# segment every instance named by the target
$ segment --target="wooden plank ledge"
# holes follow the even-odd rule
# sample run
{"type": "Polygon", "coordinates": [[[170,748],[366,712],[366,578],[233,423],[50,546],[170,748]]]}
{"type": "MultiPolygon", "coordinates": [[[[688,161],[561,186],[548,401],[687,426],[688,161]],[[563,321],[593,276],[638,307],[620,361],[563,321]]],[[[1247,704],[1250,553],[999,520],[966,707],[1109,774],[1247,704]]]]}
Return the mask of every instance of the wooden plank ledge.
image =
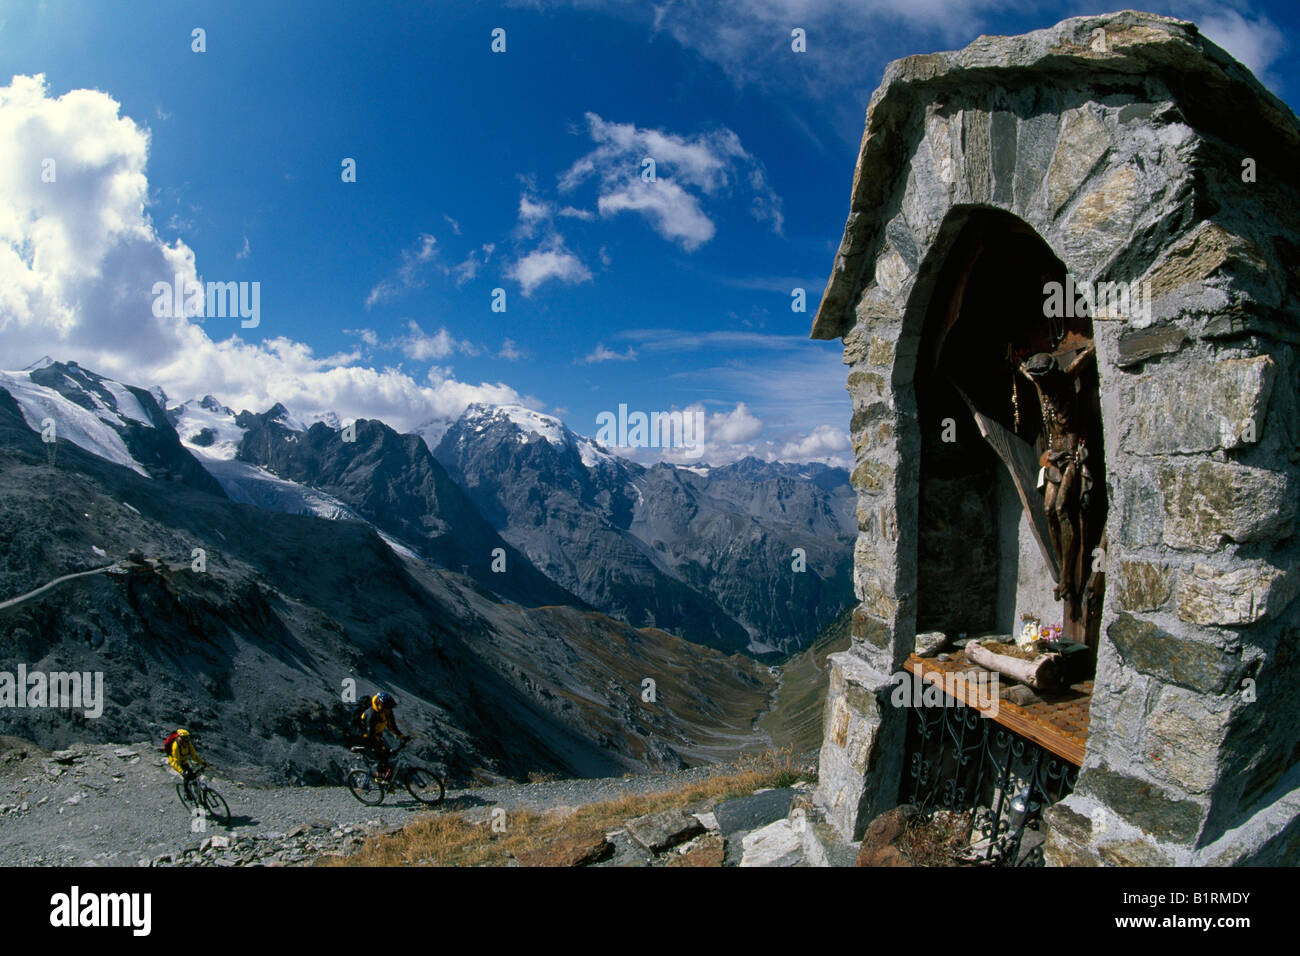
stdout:
{"type": "MultiPolygon", "coordinates": [[[[1085,754],[1093,680],[1088,680],[1057,691],[1036,691],[1041,701],[1023,706],[1001,698],[991,702],[987,697],[987,682],[984,686],[984,696],[979,693],[979,676],[993,673],[966,659],[964,651],[950,653],[951,660],[943,661],[911,655],[904,665],[906,671],[939,688],[948,696],[959,703],[977,710],[1000,725],[1030,740],[1077,767],[1081,765],[1085,754]]],[[[999,685],[1004,686],[1009,680],[998,675],[999,685]]]]}

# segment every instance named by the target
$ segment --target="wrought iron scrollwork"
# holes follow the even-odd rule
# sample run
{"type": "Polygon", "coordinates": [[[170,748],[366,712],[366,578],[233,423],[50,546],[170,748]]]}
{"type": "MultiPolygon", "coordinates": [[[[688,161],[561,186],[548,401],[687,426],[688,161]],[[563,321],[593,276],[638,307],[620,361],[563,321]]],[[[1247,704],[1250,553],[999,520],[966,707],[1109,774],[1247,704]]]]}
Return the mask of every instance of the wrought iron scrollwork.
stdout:
{"type": "Polygon", "coordinates": [[[907,777],[903,782],[902,800],[925,813],[941,809],[959,812],[970,811],[965,837],[967,862],[988,866],[1043,866],[1041,838],[1022,846],[1026,830],[1037,830],[1044,809],[1072,792],[1079,769],[1033,742],[983,716],[979,711],[946,697],[942,705],[912,707],[908,734],[907,777]]]}

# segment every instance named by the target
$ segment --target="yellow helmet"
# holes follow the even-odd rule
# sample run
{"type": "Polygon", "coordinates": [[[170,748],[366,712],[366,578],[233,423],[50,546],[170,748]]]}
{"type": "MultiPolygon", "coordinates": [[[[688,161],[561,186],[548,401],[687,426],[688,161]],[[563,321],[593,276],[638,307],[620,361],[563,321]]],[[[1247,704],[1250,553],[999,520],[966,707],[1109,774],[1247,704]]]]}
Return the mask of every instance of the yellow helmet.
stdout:
{"type": "Polygon", "coordinates": [[[189,731],[183,728],[179,728],[176,733],[178,737],[189,737],[190,735],[189,731]]]}

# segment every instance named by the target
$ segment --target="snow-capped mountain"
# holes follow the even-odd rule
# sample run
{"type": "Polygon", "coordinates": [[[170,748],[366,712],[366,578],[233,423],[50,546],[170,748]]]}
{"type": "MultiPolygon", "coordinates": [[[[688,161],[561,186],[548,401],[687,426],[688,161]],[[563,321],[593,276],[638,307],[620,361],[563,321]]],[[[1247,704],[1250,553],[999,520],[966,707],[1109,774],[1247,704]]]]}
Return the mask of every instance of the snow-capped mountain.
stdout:
{"type": "Polygon", "coordinates": [[[219,485],[182,446],[153,392],[118,382],[80,367],[75,362],[61,363],[46,358],[22,371],[0,372],[0,386],[11,395],[18,406],[29,429],[52,436],[55,448],[61,438],[91,453],[150,478],[182,482],[206,491],[221,493],[219,485]]]}
{"type": "Polygon", "coordinates": [[[557,448],[576,451],[583,465],[588,468],[615,467],[622,461],[591,439],[574,433],[559,419],[519,405],[498,405],[474,404],[467,409],[463,417],[475,432],[482,432],[498,421],[508,421],[518,429],[518,441],[523,442],[541,438],[557,448]]]}
{"type": "MultiPolygon", "coordinates": [[[[248,429],[237,424],[237,413],[208,394],[202,400],[193,400],[168,408],[166,414],[176,430],[184,447],[199,460],[232,500],[276,511],[294,514],[310,514],[334,520],[363,520],[356,512],[338,499],[303,484],[280,477],[262,467],[239,459],[238,454],[248,429]]],[[[268,412],[272,419],[290,431],[301,432],[307,428],[280,405],[268,412]]]]}
{"type": "Polygon", "coordinates": [[[845,471],[821,465],[770,464],[749,459],[725,467],[657,465],[649,468],[615,455],[550,416],[516,406],[472,405],[442,436],[434,452],[484,516],[551,578],[604,611],[636,625],[652,625],[723,649],[762,652],[800,648],[852,597],[849,576],[855,524],[853,498],[845,471]],[[793,572],[794,548],[803,548],[807,568],[793,572]]]}
{"type": "MultiPolygon", "coordinates": [[[[229,462],[206,462],[235,498],[247,494],[260,473],[324,497],[304,501],[312,509],[325,505],[343,507],[430,562],[469,575],[496,594],[518,603],[586,606],[582,600],[541,573],[482,517],[471,501],[434,458],[423,439],[413,434],[401,435],[378,420],[357,420],[347,434],[320,421],[300,431],[299,421],[278,404],[262,414],[243,412],[233,418],[233,427],[242,431],[236,456],[229,462]]],[[[269,497],[258,503],[271,508],[273,496],[287,493],[263,482],[255,491],[269,497]]]]}
{"type": "Polygon", "coordinates": [[[512,404],[500,405],[473,403],[455,422],[437,421],[426,423],[415,430],[426,442],[430,449],[436,449],[451,428],[460,425],[462,431],[479,434],[489,429],[494,423],[507,422],[515,426],[519,443],[542,439],[559,449],[570,449],[576,452],[579,460],[586,468],[616,467],[622,460],[591,439],[573,432],[560,419],[524,406],[512,404]]]}
{"type": "Polygon", "coordinates": [[[236,412],[223,405],[213,395],[207,395],[200,400],[193,400],[167,408],[166,413],[182,442],[191,452],[204,459],[213,460],[231,460],[236,456],[246,430],[235,424],[236,412]]]}
{"type": "MultiPolygon", "coordinates": [[[[354,676],[362,693],[383,687],[401,695],[403,728],[437,744],[437,760],[461,786],[481,771],[521,778],[532,772],[603,777],[728,757],[769,702],[767,670],[667,634],[639,631],[581,606],[524,608],[504,605],[491,591],[419,559],[394,537],[360,521],[327,521],[235,503],[212,482],[212,493],[147,474],[151,462],[120,432],[133,428],[171,436],[174,452],[211,479],[180,444],[152,394],[130,388],[144,415],[102,378],[51,366],[31,371],[68,378],[56,389],[10,372],[0,388],[0,599],[20,598],[0,616],[0,646],[35,670],[107,671],[101,719],[87,721],[77,707],[6,709],[4,732],[55,751],[73,740],[100,743],[143,740],[181,719],[207,742],[204,755],[236,779],[337,785],[353,757],[340,744],[348,706],[338,701],[339,680],[354,676]],[[660,675],[673,706],[644,709],[636,693],[644,674],[660,675]],[[45,443],[32,421],[32,409],[56,420],[57,442],[45,443]],[[147,559],[125,574],[106,569],[134,552],[147,559]],[[84,449],[68,437],[81,412],[93,419],[79,434],[84,449]],[[115,461],[95,453],[112,445],[111,435],[123,440],[115,461]],[[207,554],[205,570],[190,565],[195,548],[207,554]],[[667,683],[679,671],[691,679],[667,683]]],[[[247,440],[266,427],[280,440],[345,460],[351,449],[334,449],[323,424],[298,433],[274,423],[239,423],[247,440]]],[[[370,424],[359,426],[355,469],[389,467],[380,446],[427,448],[370,424]]],[[[400,483],[400,467],[384,479],[400,483]]]]}
{"type": "Polygon", "coordinates": [[[636,626],[653,626],[726,651],[789,651],[805,645],[852,598],[849,577],[855,522],[846,472],[822,465],[770,463],[749,459],[726,466],[644,466],[615,454],[551,416],[519,405],[472,405],[429,446],[432,433],[400,435],[380,421],[357,421],[345,432],[336,413],[305,420],[278,403],[262,413],[236,412],[212,395],[168,406],[163,392],[126,385],[71,364],[45,360],[24,371],[0,373],[0,387],[13,397],[29,429],[39,432],[52,422],[56,437],[150,478],[176,480],[267,510],[366,522],[394,549],[471,576],[495,594],[519,603],[592,606],[636,626]]]}

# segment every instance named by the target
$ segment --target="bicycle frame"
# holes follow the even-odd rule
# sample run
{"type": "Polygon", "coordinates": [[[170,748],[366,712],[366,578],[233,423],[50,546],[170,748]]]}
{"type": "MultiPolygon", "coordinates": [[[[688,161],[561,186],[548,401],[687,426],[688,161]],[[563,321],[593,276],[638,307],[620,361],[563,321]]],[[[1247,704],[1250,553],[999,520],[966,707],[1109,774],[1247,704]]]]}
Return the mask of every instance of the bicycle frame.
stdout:
{"type": "MultiPolygon", "coordinates": [[[[391,781],[396,782],[398,772],[402,767],[402,763],[399,759],[399,755],[405,748],[404,744],[388,751],[387,758],[388,765],[392,772],[391,781]]],[[[350,748],[352,752],[357,753],[366,764],[377,769],[380,759],[368,748],[363,746],[355,746],[350,748]]]]}
{"type": "Polygon", "coordinates": [[[384,755],[390,773],[382,777],[378,773],[379,757],[363,746],[356,745],[349,747],[350,751],[362,757],[365,765],[353,767],[346,775],[346,785],[360,802],[372,806],[382,802],[387,796],[402,787],[406,788],[417,801],[429,805],[441,803],[445,795],[445,781],[438,775],[418,764],[408,764],[401,755],[405,745],[393,748],[384,755]],[[436,783],[436,799],[426,799],[423,795],[436,783]],[[368,799],[363,793],[373,790],[378,797],[374,800],[368,799]],[[366,781],[364,785],[355,779],[359,774],[366,781]]]}

